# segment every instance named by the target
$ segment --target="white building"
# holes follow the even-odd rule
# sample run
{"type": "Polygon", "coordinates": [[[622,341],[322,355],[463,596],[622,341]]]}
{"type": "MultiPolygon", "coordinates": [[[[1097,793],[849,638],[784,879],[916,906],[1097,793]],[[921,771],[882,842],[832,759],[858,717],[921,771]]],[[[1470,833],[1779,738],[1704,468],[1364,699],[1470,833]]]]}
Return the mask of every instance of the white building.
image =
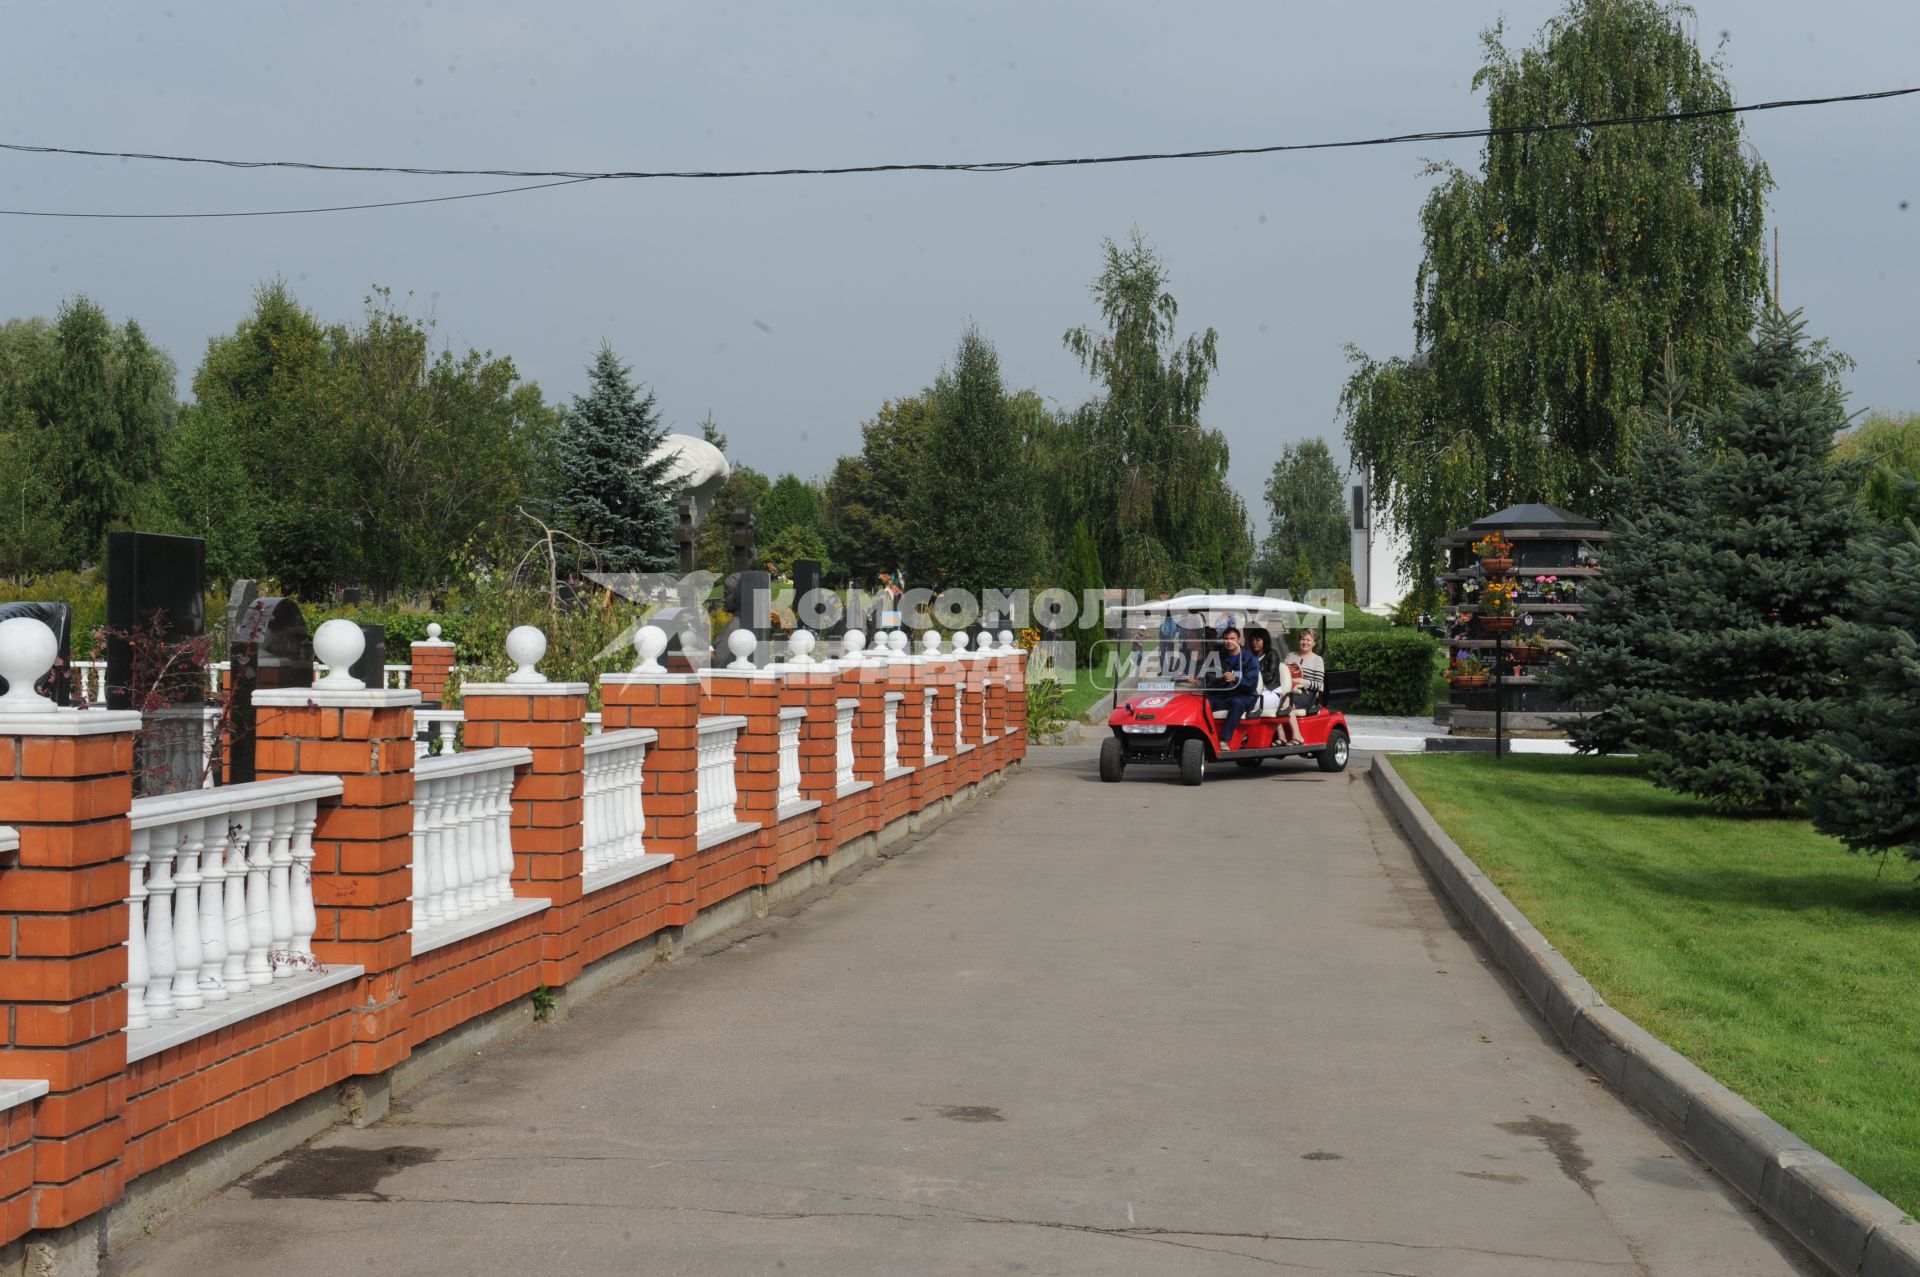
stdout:
{"type": "Polygon", "coordinates": [[[1411,585],[1401,566],[1408,548],[1406,537],[1392,528],[1384,512],[1375,509],[1371,497],[1370,475],[1362,470],[1359,481],[1350,486],[1350,563],[1359,597],[1352,601],[1365,610],[1380,615],[1388,614],[1409,592],[1411,585]]]}

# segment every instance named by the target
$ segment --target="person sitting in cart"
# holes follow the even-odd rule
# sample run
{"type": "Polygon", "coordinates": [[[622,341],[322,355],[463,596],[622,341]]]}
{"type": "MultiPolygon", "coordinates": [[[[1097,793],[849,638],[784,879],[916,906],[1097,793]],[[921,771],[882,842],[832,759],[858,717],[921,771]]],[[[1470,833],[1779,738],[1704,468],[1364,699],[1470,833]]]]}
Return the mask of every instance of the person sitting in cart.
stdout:
{"type": "Polygon", "coordinates": [[[1304,628],[1299,633],[1297,654],[1292,662],[1299,670],[1299,689],[1296,693],[1295,704],[1302,709],[1311,709],[1317,706],[1325,688],[1325,660],[1316,653],[1316,635],[1313,630],[1304,628]]]}
{"type": "Polygon", "coordinates": [[[1259,668],[1257,658],[1242,645],[1241,633],[1237,626],[1227,625],[1219,634],[1221,649],[1215,658],[1219,662],[1218,672],[1206,679],[1205,695],[1211,707],[1225,709],[1227,715],[1218,733],[1222,749],[1231,749],[1233,736],[1242,718],[1258,704],[1259,668]]]}

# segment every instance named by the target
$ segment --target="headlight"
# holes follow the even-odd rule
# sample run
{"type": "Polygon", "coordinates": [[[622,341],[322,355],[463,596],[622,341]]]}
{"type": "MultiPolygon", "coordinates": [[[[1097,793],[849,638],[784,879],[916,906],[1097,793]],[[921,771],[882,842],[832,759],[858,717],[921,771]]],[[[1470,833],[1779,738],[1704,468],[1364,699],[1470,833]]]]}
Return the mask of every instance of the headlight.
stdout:
{"type": "Polygon", "coordinates": [[[1123,733],[1144,735],[1164,733],[1167,729],[1162,725],[1125,724],[1122,728],[1123,733]]]}

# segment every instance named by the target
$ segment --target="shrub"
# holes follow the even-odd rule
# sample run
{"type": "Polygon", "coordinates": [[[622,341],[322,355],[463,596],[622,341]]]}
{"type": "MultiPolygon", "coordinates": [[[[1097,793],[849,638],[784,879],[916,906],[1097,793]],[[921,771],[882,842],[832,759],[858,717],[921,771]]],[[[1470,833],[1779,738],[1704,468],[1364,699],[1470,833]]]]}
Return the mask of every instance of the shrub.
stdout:
{"type": "Polygon", "coordinates": [[[1027,726],[1030,740],[1036,742],[1049,739],[1063,730],[1071,718],[1065,703],[1065,692],[1060,683],[1051,677],[1041,677],[1030,682],[1026,689],[1027,726]]]}
{"type": "Polygon", "coordinates": [[[1361,699],[1352,707],[1356,712],[1404,715],[1426,714],[1432,709],[1435,677],[1444,657],[1444,646],[1434,637],[1409,629],[1392,629],[1377,631],[1330,631],[1326,662],[1329,668],[1358,670],[1361,680],[1361,699]]]}

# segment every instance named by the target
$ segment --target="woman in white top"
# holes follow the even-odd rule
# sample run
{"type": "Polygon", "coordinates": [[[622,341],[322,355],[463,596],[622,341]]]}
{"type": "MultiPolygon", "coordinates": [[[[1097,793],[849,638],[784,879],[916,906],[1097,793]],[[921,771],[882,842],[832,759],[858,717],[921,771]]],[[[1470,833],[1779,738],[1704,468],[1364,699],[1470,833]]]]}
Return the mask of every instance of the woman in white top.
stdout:
{"type": "Polygon", "coordinates": [[[1292,662],[1300,671],[1299,684],[1309,695],[1316,706],[1325,692],[1325,666],[1323,658],[1316,652],[1316,632],[1310,629],[1301,629],[1297,641],[1298,651],[1292,662]]]}

